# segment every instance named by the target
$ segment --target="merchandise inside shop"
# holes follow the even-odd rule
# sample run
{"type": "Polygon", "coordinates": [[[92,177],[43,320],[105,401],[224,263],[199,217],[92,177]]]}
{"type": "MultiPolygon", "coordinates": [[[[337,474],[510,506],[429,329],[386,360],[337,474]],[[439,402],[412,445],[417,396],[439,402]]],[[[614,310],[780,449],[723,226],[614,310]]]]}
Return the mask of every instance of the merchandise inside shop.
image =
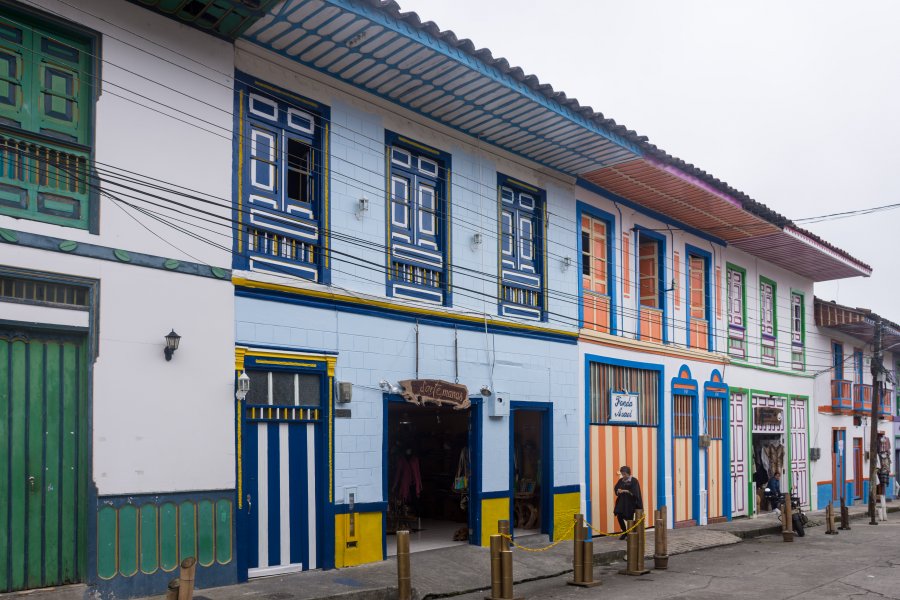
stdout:
{"type": "Polygon", "coordinates": [[[388,511],[386,517],[386,527],[388,555],[396,554],[396,532],[401,529],[410,531],[410,550],[414,552],[468,543],[470,463],[469,454],[469,409],[457,410],[451,407],[430,405],[422,406],[404,402],[390,402],[388,406],[387,443],[387,459],[388,511]]]}
{"type": "Polygon", "coordinates": [[[774,433],[752,433],[753,462],[753,480],[755,484],[757,506],[759,511],[771,511],[776,508],[770,500],[766,498],[765,488],[771,489],[773,493],[776,489],[782,493],[789,491],[784,467],[785,461],[785,447],[782,434],[774,433]],[[779,481],[776,488],[773,480],[778,472],[780,481],[779,481]]]}
{"type": "Polygon", "coordinates": [[[514,444],[513,464],[514,490],[514,504],[513,525],[516,535],[538,533],[542,530],[541,513],[541,481],[543,449],[542,444],[542,412],[521,410],[515,412],[513,428],[514,444]]]}

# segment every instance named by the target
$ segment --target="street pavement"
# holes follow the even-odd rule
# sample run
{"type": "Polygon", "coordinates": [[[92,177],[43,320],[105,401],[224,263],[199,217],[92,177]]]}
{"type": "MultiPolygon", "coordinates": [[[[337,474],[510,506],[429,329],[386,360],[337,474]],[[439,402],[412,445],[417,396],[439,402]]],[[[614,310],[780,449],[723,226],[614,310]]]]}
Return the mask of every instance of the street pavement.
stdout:
{"type": "MultiPolygon", "coordinates": [[[[690,594],[694,598],[744,597],[749,598],[789,598],[900,597],[900,519],[898,502],[888,503],[893,522],[873,527],[866,525],[865,506],[850,506],[853,530],[826,537],[823,511],[808,513],[814,524],[807,536],[792,543],[780,542],[780,524],[772,513],[701,527],[668,530],[669,570],[635,578],[619,575],[626,545],[616,537],[594,538],[594,561],[604,585],[587,590],[564,585],[571,576],[573,546],[568,540],[541,552],[528,552],[521,548],[513,550],[516,597],[659,598],[690,594]],[[862,557],[871,552],[880,567],[865,573],[862,557]],[[819,582],[832,581],[829,577],[838,579],[812,596],[801,596],[819,582]]],[[[268,577],[237,585],[206,588],[202,571],[198,569],[194,600],[389,600],[396,597],[397,571],[395,557],[381,562],[341,569],[268,577]]],[[[490,565],[488,549],[466,545],[411,554],[412,583],[416,598],[483,598],[490,585],[490,565]]],[[[8,594],[0,594],[0,600],[91,600],[97,593],[83,584],[8,594]]],[[[549,544],[545,535],[516,539],[522,545],[541,549],[549,544]]],[[[647,532],[646,555],[653,555],[653,531],[647,532]]]]}
{"type": "MultiPolygon", "coordinates": [[[[602,580],[601,586],[589,590],[565,585],[570,574],[516,585],[514,591],[515,598],[539,599],[544,598],[569,599],[613,598],[617,600],[671,598],[712,599],[729,598],[733,599],[802,600],[900,598],[900,522],[896,521],[870,526],[866,521],[856,520],[849,531],[842,531],[837,535],[825,535],[825,527],[815,527],[803,538],[797,538],[791,543],[784,543],[780,535],[771,535],[747,540],[739,544],[697,551],[670,558],[668,571],[658,571],[639,577],[620,575],[621,563],[595,568],[595,577],[602,580]]],[[[486,594],[482,592],[456,596],[460,600],[482,600],[486,594]]]]}

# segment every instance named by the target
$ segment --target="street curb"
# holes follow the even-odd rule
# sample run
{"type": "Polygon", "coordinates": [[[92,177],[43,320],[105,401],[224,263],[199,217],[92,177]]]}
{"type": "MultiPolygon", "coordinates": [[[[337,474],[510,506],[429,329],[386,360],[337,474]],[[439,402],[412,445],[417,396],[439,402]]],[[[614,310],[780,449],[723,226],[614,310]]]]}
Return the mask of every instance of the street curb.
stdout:
{"type": "MultiPolygon", "coordinates": [[[[782,531],[781,524],[774,524],[754,529],[740,530],[724,530],[744,540],[751,539],[768,535],[776,535],[782,531]]],[[[849,515],[850,520],[858,520],[868,518],[867,512],[854,512],[849,515]]],[[[900,506],[888,506],[886,512],[891,513],[900,512],[900,506]]],[[[816,526],[824,525],[824,521],[815,520],[811,522],[816,526]]]]}

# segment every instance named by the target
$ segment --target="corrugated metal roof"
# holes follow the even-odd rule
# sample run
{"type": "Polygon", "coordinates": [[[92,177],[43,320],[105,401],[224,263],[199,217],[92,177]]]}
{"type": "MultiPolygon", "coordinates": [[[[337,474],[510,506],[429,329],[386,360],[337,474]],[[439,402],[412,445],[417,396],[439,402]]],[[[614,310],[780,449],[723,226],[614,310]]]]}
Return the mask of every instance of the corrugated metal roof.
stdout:
{"type": "MultiPolygon", "coordinates": [[[[809,268],[790,262],[790,253],[774,258],[774,263],[818,280],[871,274],[871,267],[813,234],[796,227],[790,220],[698,167],[660,149],[643,136],[553,87],[473,42],[420,17],[414,12],[404,12],[394,0],[283,0],[244,33],[253,42],[480,139],[567,174],[585,179],[629,198],[637,186],[645,191],[632,199],[698,229],[713,228],[711,233],[725,240],[772,236],[789,227],[807,239],[797,249],[814,253],[817,246],[828,251],[808,258],[809,268]],[[659,206],[665,196],[679,200],[667,206],[659,206]],[[637,177],[628,182],[627,170],[637,177]]],[[[748,251],[758,254],[757,244],[746,244],[748,251]]],[[[797,236],[787,233],[783,241],[796,242],[797,236]]]]}
{"type": "MultiPolygon", "coordinates": [[[[886,349],[900,347],[900,325],[888,320],[865,308],[856,308],[840,305],[833,301],[828,301],[814,297],[814,311],[816,326],[833,329],[860,340],[868,344],[872,344],[874,340],[874,327],[876,320],[880,318],[884,326],[884,332],[883,347],[886,349]]],[[[900,353],[900,348],[891,352],[900,353]]]]}

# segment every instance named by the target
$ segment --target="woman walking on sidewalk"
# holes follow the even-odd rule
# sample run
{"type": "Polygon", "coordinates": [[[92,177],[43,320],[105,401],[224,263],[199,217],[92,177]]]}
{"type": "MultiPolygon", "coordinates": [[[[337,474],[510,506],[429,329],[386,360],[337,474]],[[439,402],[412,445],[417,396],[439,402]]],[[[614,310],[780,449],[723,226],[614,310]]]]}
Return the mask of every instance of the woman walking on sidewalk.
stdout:
{"type": "MultiPolygon", "coordinates": [[[[632,476],[630,466],[621,466],[620,471],[621,477],[614,486],[614,490],[616,497],[614,513],[623,532],[627,529],[626,525],[626,521],[633,520],[637,509],[643,510],[642,496],[640,486],[638,480],[632,476]]],[[[627,534],[623,533],[620,537],[620,540],[624,540],[627,534]]]]}

